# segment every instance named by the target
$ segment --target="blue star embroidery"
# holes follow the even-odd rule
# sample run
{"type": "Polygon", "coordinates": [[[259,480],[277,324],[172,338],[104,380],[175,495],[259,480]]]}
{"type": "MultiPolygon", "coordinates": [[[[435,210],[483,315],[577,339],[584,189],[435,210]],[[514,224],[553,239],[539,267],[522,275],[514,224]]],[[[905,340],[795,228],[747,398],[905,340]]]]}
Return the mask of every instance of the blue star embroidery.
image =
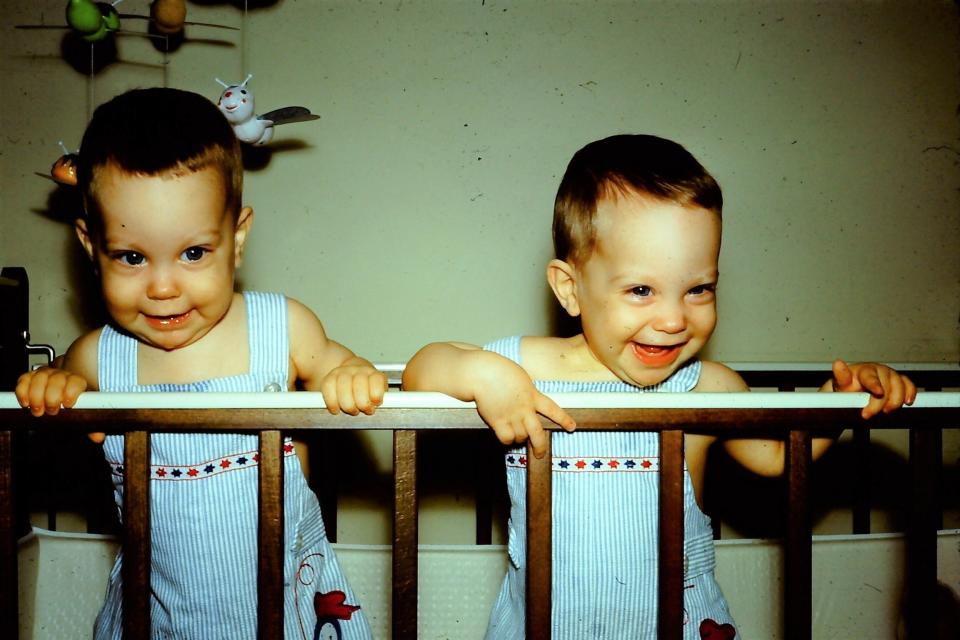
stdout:
{"type": "Polygon", "coordinates": [[[204,468],[204,472],[208,474],[212,473],[215,469],[216,468],[212,465],[208,465],[204,468]]]}
{"type": "Polygon", "coordinates": [[[182,475],[182,471],[179,469],[174,469],[171,473],[171,475],[178,478],[182,475]]]}
{"type": "Polygon", "coordinates": [[[595,460],[590,464],[593,468],[597,469],[601,468],[602,464],[599,460],[595,460]]]}
{"type": "Polygon", "coordinates": [[[567,469],[569,467],[569,463],[567,460],[563,460],[558,463],[559,468],[567,469]]]}
{"type": "Polygon", "coordinates": [[[631,469],[635,467],[636,465],[635,461],[631,460],[628,460],[624,463],[626,467],[631,469]]]}
{"type": "Polygon", "coordinates": [[[236,460],[237,464],[244,465],[249,460],[245,457],[242,456],[236,460]]]}
{"type": "Polygon", "coordinates": [[[116,468],[116,472],[119,474],[123,474],[124,472],[124,468],[122,465],[118,465],[116,468]]]}
{"type": "Polygon", "coordinates": [[[515,461],[515,457],[511,455],[507,457],[507,462],[511,464],[513,464],[515,461]]]}

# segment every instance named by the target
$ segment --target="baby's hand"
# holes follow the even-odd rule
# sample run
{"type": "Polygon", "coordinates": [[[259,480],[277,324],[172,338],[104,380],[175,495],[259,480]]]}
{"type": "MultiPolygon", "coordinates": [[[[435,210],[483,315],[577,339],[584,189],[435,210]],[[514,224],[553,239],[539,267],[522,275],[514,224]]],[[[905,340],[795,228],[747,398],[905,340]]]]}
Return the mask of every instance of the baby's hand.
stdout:
{"type": "Polygon", "coordinates": [[[41,416],[45,414],[56,415],[61,407],[66,408],[73,407],[78,397],[87,387],[87,381],[81,376],[62,369],[50,367],[44,367],[21,375],[15,388],[15,394],[21,406],[29,409],[34,416],[41,416]]]}
{"type": "Polygon", "coordinates": [[[353,357],[329,372],[321,382],[321,389],[328,411],[334,415],[341,411],[350,415],[357,415],[361,412],[371,416],[381,404],[388,385],[386,376],[362,358],[353,357]]]}
{"type": "Polygon", "coordinates": [[[574,420],[551,399],[537,391],[526,372],[518,367],[507,375],[503,371],[490,383],[480,385],[482,390],[475,394],[477,408],[480,415],[493,430],[500,442],[506,445],[524,443],[529,439],[535,457],[542,458],[545,454],[549,433],[543,429],[538,414],[545,416],[568,431],[573,431],[576,425],[574,420]]]}
{"type": "Polygon", "coordinates": [[[916,397],[916,387],[909,378],[884,365],[875,363],[847,364],[841,360],[836,360],[832,366],[833,376],[831,380],[833,391],[852,392],[866,391],[872,395],[862,413],[862,418],[867,419],[881,412],[889,413],[899,408],[904,404],[911,405],[916,397]]]}

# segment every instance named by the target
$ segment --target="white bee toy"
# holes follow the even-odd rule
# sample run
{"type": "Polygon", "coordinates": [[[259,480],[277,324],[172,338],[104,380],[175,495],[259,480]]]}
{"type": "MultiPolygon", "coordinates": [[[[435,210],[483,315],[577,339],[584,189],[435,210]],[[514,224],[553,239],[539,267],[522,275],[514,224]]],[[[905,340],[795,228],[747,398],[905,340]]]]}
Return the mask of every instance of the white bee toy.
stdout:
{"type": "Polygon", "coordinates": [[[254,114],[254,93],[246,86],[253,76],[251,73],[240,85],[232,85],[225,83],[218,78],[214,79],[224,88],[217,103],[219,108],[233,128],[239,140],[252,145],[265,145],[272,139],[274,125],[315,120],[320,118],[305,107],[295,106],[284,107],[259,115],[254,114]]]}

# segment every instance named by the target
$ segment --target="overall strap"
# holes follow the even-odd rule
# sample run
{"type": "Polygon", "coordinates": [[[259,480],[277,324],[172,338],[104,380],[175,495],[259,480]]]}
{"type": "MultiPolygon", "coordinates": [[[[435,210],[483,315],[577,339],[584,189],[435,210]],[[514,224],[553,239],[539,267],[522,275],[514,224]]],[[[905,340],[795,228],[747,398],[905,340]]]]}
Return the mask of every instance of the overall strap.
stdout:
{"type": "Polygon", "coordinates": [[[138,375],[137,370],[137,340],[130,336],[117,331],[108,324],[102,328],[98,343],[98,355],[97,359],[99,390],[104,392],[119,391],[128,391],[137,386],[138,375]]]}
{"type": "Polygon", "coordinates": [[[250,358],[250,374],[267,373],[273,375],[281,373],[283,381],[287,379],[289,367],[289,335],[286,297],[277,293],[243,292],[248,324],[248,339],[250,358]]]}
{"type": "Polygon", "coordinates": [[[513,336],[502,338],[486,344],[483,347],[484,350],[496,353],[520,365],[520,353],[521,335],[513,336]]]}

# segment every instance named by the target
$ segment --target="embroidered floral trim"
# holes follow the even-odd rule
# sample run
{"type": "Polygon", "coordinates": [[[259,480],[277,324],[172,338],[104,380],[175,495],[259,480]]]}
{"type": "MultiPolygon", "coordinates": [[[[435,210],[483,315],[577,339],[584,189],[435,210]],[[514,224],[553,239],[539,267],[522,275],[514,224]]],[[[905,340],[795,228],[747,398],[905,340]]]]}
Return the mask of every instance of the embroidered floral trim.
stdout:
{"type": "MultiPolygon", "coordinates": [[[[229,472],[251,468],[258,466],[260,459],[258,451],[249,451],[191,465],[150,465],[150,479],[157,481],[184,481],[199,480],[229,472]]],[[[124,476],[124,464],[109,463],[113,475],[124,476]]],[[[288,441],[283,447],[283,456],[288,457],[294,455],[294,445],[288,441]]]]}
{"type": "MultiPolygon", "coordinates": [[[[658,457],[552,457],[552,472],[590,473],[605,472],[659,472],[660,461],[658,457]]],[[[527,468],[527,459],[526,455],[510,454],[505,454],[506,467],[521,468],[527,468]]]]}

